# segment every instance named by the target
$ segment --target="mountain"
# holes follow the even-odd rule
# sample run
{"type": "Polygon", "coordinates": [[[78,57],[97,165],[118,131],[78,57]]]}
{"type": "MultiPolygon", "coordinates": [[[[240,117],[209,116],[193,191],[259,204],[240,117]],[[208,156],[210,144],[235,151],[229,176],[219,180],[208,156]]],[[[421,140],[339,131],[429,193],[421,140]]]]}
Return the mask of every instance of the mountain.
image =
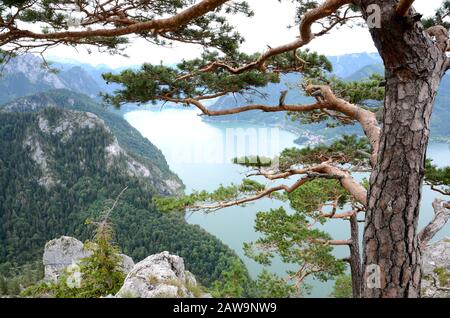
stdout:
{"type": "Polygon", "coordinates": [[[51,65],[58,70],[63,73],[68,71],[72,69],[73,70],[81,69],[85,73],[95,82],[97,87],[99,87],[99,91],[103,92],[112,93],[116,88],[117,90],[120,86],[114,83],[108,84],[103,80],[102,74],[111,72],[116,73],[129,68],[137,68],[137,66],[132,66],[125,68],[124,67],[118,68],[111,68],[105,65],[93,66],[89,64],[83,63],[78,62],[73,60],[67,60],[63,59],[51,58],[51,65]]]}
{"type": "Polygon", "coordinates": [[[379,74],[383,75],[384,73],[384,68],[383,64],[379,63],[381,64],[373,64],[367,65],[359,69],[355,72],[346,77],[345,76],[345,80],[350,81],[358,81],[369,78],[371,75],[375,74],[379,74]]]}
{"type": "MultiPolygon", "coordinates": [[[[289,90],[285,101],[288,105],[290,103],[301,102],[305,103],[311,100],[311,99],[302,95],[298,85],[300,82],[300,76],[296,74],[281,75],[280,83],[271,83],[259,90],[263,94],[256,94],[250,97],[246,97],[241,95],[227,95],[220,98],[208,107],[213,110],[220,110],[245,105],[250,103],[255,104],[276,105],[279,103],[280,91],[289,90]]],[[[286,128],[296,129],[298,125],[293,125],[292,121],[286,117],[286,113],[266,113],[256,110],[236,114],[213,117],[204,117],[204,121],[217,122],[243,122],[257,124],[265,124],[273,126],[278,126],[286,128]]]]}
{"type": "Polygon", "coordinates": [[[355,53],[336,56],[327,56],[333,66],[333,74],[341,78],[346,78],[352,74],[356,70],[363,68],[368,65],[381,64],[382,62],[381,58],[378,53],[364,53],[355,53]]]}
{"type": "Polygon", "coordinates": [[[182,183],[180,179],[170,171],[169,167],[161,151],[145,138],[123,118],[111,112],[88,97],[64,89],[59,90],[54,90],[17,99],[0,107],[0,110],[14,112],[33,112],[50,107],[56,107],[85,112],[90,112],[102,119],[117,139],[118,145],[135,161],[143,165],[148,172],[147,181],[160,193],[167,194],[171,194],[175,193],[182,188],[182,183]]]}
{"type": "Polygon", "coordinates": [[[13,58],[6,64],[5,64],[0,72],[0,105],[17,98],[36,93],[43,92],[54,89],[69,89],[73,91],[87,95],[94,98],[103,90],[106,83],[102,83],[89,74],[84,67],[72,65],[58,68],[53,66],[51,70],[44,66],[42,59],[31,54],[27,54],[13,58]]]}
{"type": "Polygon", "coordinates": [[[115,240],[123,252],[138,261],[151,254],[167,251],[179,255],[185,259],[187,268],[196,275],[203,284],[207,285],[219,278],[221,273],[237,257],[232,251],[217,239],[199,227],[186,223],[183,213],[164,214],[158,211],[152,202],[155,193],[172,194],[180,189],[181,184],[178,178],[171,173],[161,154],[153,145],[138,138],[135,131],[121,118],[104,110],[87,97],[65,90],[58,90],[25,97],[5,105],[0,112],[0,276],[13,276],[23,264],[34,262],[41,256],[45,242],[55,237],[70,235],[85,240],[92,237],[92,225],[86,225],[87,220],[95,220],[112,206],[119,193],[127,186],[111,215],[115,233],[115,240]]]}

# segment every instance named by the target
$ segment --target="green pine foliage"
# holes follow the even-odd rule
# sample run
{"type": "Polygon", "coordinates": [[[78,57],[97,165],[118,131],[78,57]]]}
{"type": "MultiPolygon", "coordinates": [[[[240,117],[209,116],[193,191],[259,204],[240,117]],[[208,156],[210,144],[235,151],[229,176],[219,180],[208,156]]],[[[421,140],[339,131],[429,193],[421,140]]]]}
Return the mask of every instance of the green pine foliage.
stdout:
{"type": "Polygon", "coordinates": [[[288,199],[291,207],[296,211],[310,218],[323,224],[327,220],[322,215],[320,207],[325,204],[330,203],[336,200],[337,208],[343,209],[344,205],[351,201],[352,197],[350,195],[340,184],[338,180],[330,179],[320,179],[320,178],[311,181],[298,188],[289,194],[288,195],[288,199]]]}
{"type": "MultiPolygon", "coordinates": [[[[268,83],[280,83],[280,72],[261,72],[253,70],[237,74],[232,74],[222,68],[217,68],[215,72],[197,72],[203,67],[215,61],[219,61],[237,68],[255,60],[259,54],[251,54],[237,53],[230,56],[221,56],[216,52],[211,53],[207,51],[200,58],[188,61],[183,61],[174,67],[160,65],[144,64],[140,70],[127,70],[117,74],[108,73],[103,75],[104,79],[109,83],[121,84],[122,88],[116,91],[112,95],[104,94],[105,101],[117,106],[130,102],[142,104],[150,102],[155,103],[160,100],[192,98],[217,94],[230,93],[240,93],[250,97],[258,94],[257,88],[265,87],[268,83]]],[[[314,77],[332,70],[331,63],[322,55],[306,50],[298,50],[296,54],[297,58],[292,53],[286,53],[270,58],[267,62],[266,68],[281,71],[281,73],[302,71],[307,76],[314,77]]]]}
{"type": "Polygon", "coordinates": [[[436,189],[442,193],[446,195],[450,195],[450,167],[448,166],[440,168],[432,164],[432,160],[427,159],[426,163],[425,180],[427,184],[431,185],[433,189],[436,189]]]}
{"type": "MultiPolygon", "coordinates": [[[[258,212],[255,224],[255,230],[261,234],[261,237],[254,242],[244,244],[244,248],[246,255],[263,265],[270,265],[274,256],[278,255],[284,263],[298,265],[298,271],[288,271],[289,276],[298,278],[300,282],[299,287],[305,290],[304,277],[311,276],[321,281],[326,281],[334,277],[343,273],[345,269],[345,265],[343,261],[337,259],[332,255],[333,247],[326,243],[331,238],[328,234],[313,226],[311,222],[304,214],[297,212],[289,215],[283,207],[276,209],[272,209],[266,212],[258,212]]],[[[302,289],[298,292],[302,295],[302,289]]]]}
{"type": "Polygon", "coordinates": [[[330,297],[337,298],[351,298],[353,297],[352,288],[352,280],[350,275],[341,275],[336,278],[335,283],[333,287],[333,289],[330,295],[330,297]]]}
{"type": "MultiPolygon", "coordinates": [[[[167,30],[162,37],[150,31],[138,33],[143,38],[158,45],[170,45],[172,40],[198,44],[203,46],[221,50],[229,55],[235,54],[243,39],[234,29],[225,17],[234,14],[242,14],[250,17],[253,13],[245,1],[237,1],[230,5],[197,18],[174,30],[167,30]]],[[[11,10],[21,9],[17,18],[17,22],[26,23],[39,23],[42,33],[67,31],[70,21],[67,17],[73,13],[74,7],[56,0],[35,1],[29,0],[8,0],[0,2],[0,18],[5,21],[9,21],[11,10]]],[[[156,0],[154,1],[138,1],[131,4],[132,11],[137,13],[132,19],[144,21],[166,17],[187,8],[192,5],[192,0],[180,0],[174,1],[156,0]]],[[[103,37],[97,36],[78,41],[78,43],[89,44],[100,47],[103,51],[113,54],[123,54],[123,50],[129,42],[127,37],[103,37]]],[[[118,27],[117,23],[112,22],[108,23],[101,22],[88,25],[92,27],[97,28],[106,27],[118,27]]],[[[130,11],[130,3],[124,2],[115,7],[115,11],[130,11]]],[[[81,4],[86,5],[87,1],[80,1],[81,4]]]]}
{"type": "Polygon", "coordinates": [[[296,296],[297,294],[295,287],[287,282],[286,279],[278,277],[278,276],[269,272],[265,268],[256,279],[253,284],[253,290],[252,297],[257,298],[288,298],[296,296]]]}
{"type": "Polygon", "coordinates": [[[85,298],[96,298],[117,293],[122,285],[126,275],[120,269],[121,258],[119,255],[119,248],[113,244],[113,231],[111,226],[108,222],[101,221],[96,228],[95,238],[93,242],[88,242],[85,244],[87,249],[91,251],[92,255],[82,260],[80,265],[82,276],[80,297],[85,298]]]}
{"type": "Polygon", "coordinates": [[[446,0],[442,2],[442,4],[436,11],[434,15],[434,16],[424,18],[422,21],[423,25],[427,28],[436,25],[441,25],[445,27],[446,29],[450,29],[449,14],[450,16],[450,1],[446,0]]]}
{"type": "Polygon", "coordinates": [[[222,272],[220,278],[212,284],[211,293],[213,297],[218,298],[239,298],[248,297],[249,295],[251,280],[245,267],[241,261],[235,260],[228,269],[222,272]]]}
{"type": "MultiPolygon", "coordinates": [[[[159,210],[167,212],[174,211],[184,211],[184,209],[196,209],[196,204],[200,202],[205,203],[211,203],[228,201],[232,201],[244,196],[255,194],[261,191],[265,188],[265,185],[250,179],[244,179],[241,184],[233,184],[226,186],[221,185],[215,190],[211,192],[205,191],[194,191],[188,195],[182,195],[174,197],[168,196],[163,197],[159,196],[154,198],[154,202],[159,210]]],[[[281,198],[279,194],[273,193],[273,198],[281,198]]]]}
{"type": "Polygon", "coordinates": [[[367,138],[363,137],[360,138],[355,135],[343,135],[338,139],[329,144],[320,144],[313,147],[309,146],[300,149],[298,148],[289,148],[282,151],[279,160],[280,169],[287,169],[294,165],[309,165],[324,161],[331,159],[335,162],[341,164],[364,165],[369,165],[370,147],[367,138]]]}

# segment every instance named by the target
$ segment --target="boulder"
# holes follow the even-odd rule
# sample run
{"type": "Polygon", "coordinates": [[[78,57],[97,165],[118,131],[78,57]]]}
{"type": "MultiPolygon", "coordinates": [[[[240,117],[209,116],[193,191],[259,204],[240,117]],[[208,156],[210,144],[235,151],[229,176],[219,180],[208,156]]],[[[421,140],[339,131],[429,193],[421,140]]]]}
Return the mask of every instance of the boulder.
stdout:
{"type": "Polygon", "coordinates": [[[423,271],[422,282],[422,297],[427,298],[450,298],[450,238],[446,238],[442,240],[428,245],[422,252],[423,271]]]}
{"type": "MultiPolygon", "coordinates": [[[[61,274],[70,266],[75,265],[82,259],[89,256],[93,253],[86,249],[82,242],[72,237],[64,236],[47,242],[44,249],[43,260],[45,280],[56,281],[61,274]]],[[[134,261],[128,256],[123,254],[118,254],[122,259],[120,266],[124,273],[127,274],[134,268],[134,261]]]]}
{"type": "Polygon", "coordinates": [[[56,281],[61,273],[69,266],[76,264],[79,260],[89,256],[90,252],[84,248],[84,244],[80,241],[72,237],[63,236],[61,237],[47,242],[44,249],[43,261],[45,276],[46,280],[56,281]]]}
{"type": "Polygon", "coordinates": [[[131,297],[140,298],[183,298],[208,297],[200,291],[200,287],[197,282],[193,274],[185,270],[184,262],[182,258],[166,251],[161,253],[150,256],[135,265],[131,272],[128,274],[122,287],[116,295],[116,297],[123,298],[131,297]]]}

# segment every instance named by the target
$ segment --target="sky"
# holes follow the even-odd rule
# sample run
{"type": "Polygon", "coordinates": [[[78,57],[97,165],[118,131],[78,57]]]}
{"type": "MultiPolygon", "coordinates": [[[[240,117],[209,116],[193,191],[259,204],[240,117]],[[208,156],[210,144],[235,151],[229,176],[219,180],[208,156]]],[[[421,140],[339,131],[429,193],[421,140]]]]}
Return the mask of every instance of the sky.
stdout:
{"type": "MultiPolygon", "coordinates": [[[[294,6],[290,1],[264,0],[247,0],[255,13],[255,17],[249,18],[240,15],[230,17],[230,21],[243,36],[246,40],[242,47],[243,51],[248,53],[261,52],[267,49],[268,45],[272,47],[290,42],[298,35],[298,28],[289,29],[286,27],[294,22],[294,6]]],[[[201,48],[193,45],[180,44],[170,48],[164,48],[153,45],[139,38],[134,38],[129,48],[125,51],[129,58],[118,56],[114,56],[94,51],[90,54],[81,46],[77,49],[62,46],[49,50],[46,55],[50,60],[53,56],[62,59],[73,59],[77,61],[94,65],[106,65],[113,68],[141,64],[145,62],[156,63],[172,64],[184,59],[197,58],[201,52],[201,48]]],[[[322,54],[330,56],[364,52],[376,52],[367,28],[343,27],[337,30],[333,30],[329,34],[313,40],[307,47],[322,54]]],[[[414,6],[416,10],[426,16],[432,15],[435,9],[441,4],[443,0],[416,0],[414,6]]]]}

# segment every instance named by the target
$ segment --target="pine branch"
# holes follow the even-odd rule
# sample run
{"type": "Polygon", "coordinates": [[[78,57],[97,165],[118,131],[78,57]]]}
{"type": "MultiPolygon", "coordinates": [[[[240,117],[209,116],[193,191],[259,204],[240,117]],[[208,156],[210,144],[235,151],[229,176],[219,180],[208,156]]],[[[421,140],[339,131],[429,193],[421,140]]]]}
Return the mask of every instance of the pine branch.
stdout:
{"type": "Polygon", "coordinates": [[[401,17],[405,16],[408,12],[414,1],[415,0],[400,0],[397,6],[396,10],[396,14],[401,17]]]}

